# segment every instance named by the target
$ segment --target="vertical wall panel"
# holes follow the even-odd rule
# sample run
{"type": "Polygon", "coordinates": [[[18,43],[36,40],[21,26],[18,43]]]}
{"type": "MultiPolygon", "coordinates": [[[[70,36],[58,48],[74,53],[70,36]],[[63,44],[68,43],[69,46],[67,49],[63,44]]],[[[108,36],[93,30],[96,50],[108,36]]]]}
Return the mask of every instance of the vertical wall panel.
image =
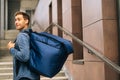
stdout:
{"type": "Polygon", "coordinates": [[[4,2],[5,4],[4,0],[0,0],[0,39],[4,39],[4,16],[5,12],[4,14],[5,7],[4,9],[4,2]]]}

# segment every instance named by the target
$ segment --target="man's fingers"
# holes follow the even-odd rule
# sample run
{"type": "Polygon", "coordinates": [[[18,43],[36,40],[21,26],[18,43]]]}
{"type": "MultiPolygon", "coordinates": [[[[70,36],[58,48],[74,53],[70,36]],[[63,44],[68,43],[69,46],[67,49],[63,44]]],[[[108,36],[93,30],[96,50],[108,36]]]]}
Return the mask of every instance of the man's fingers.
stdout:
{"type": "Polygon", "coordinates": [[[9,41],[7,46],[8,48],[9,49],[13,47],[14,47],[15,43],[14,43],[11,41],[9,41]]]}

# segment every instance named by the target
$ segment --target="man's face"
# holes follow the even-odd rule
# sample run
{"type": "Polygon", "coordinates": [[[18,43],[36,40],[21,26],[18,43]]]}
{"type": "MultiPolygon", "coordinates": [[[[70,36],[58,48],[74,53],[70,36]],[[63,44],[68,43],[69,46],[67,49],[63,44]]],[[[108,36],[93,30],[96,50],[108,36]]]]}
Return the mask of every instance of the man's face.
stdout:
{"type": "Polygon", "coordinates": [[[27,23],[28,25],[28,20],[23,18],[23,15],[19,14],[15,16],[15,25],[17,30],[21,30],[26,28],[28,26],[27,23]]]}

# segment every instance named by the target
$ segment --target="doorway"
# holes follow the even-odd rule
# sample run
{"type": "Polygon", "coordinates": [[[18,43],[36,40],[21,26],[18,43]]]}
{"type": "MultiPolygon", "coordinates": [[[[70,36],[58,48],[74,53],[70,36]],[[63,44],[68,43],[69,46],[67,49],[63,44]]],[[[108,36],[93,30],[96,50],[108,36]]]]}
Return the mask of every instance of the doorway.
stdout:
{"type": "Polygon", "coordinates": [[[15,12],[20,10],[20,0],[8,0],[8,30],[13,29],[15,29],[14,20],[14,16],[15,12]]]}

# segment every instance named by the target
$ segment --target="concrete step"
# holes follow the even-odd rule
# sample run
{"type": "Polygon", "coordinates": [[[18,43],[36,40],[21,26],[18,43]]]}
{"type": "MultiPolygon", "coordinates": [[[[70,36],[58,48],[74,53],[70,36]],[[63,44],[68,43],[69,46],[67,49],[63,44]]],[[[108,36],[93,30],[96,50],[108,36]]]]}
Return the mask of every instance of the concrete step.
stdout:
{"type": "Polygon", "coordinates": [[[3,49],[5,50],[0,50],[0,57],[4,57],[11,56],[9,50],[7,50],[3,49]]]}
{"type": "Polygon", "coordinates": [[[12,56],[0,56],[0,62],[9,62],[13,61],[13,60],[12,56]]]}
{"type": "Polygon", "coordinates": [[[48,78],[48,77],[41,76],[41,80],[68,80],[68,79],[65,75],[65,73],[62,69],[59,73],[52,78],[48,78]]]}
{"type": "Polygon", "coordinates": [[[13,63],[11,62],[0,62],[0,68],[12,68],[13,67],[13,63]]]}
{"type": "MultiPolygon", "coordinates": [[[[7,80],[7,79],[12,80],[13,74],[12,72],[13,69],[12,68],[0,68],[0,80],[2,79],[2,80],[7,80]],[[5,72],[6,71],[6,72],[5,72]]],[[[62,76],[62,75],[60,76],[59,74],[63,73],[63,72],[60,72],[58,75],[52,78],[43,77],[42,75],[41,80],[68,80],[68,78],[64,76],[62,76]],[[59,76],[58,76],[59,75],[59,76]]]]}
{"type": "MultiPolygon", "coordinates": [[[[13,73],[12,63],[13,62],[0,62],[0,80],[12,80],[13,76],[13,74],[12,71],[13,73]],[[2,66],[2,67],[1,68],[1,66],[2,66]]],[[[69,79],[65,76],[64,71],[60,71],[56,76],[52,78],[48,78],[43,76],[41,76],[41,80],[67,80],[69,79]]]]}
{"type": "Polygon", "coordinates": [[[12,79],[0,79],[3,80],[14,80],[12,79]]]}
{"type": "MultiPolygon", "coordinates": [[[[69,79],[65,76],[56,76],[52,78],[42,77],[41,76],[40,80],[67,80],[69,79]]],[[[10,73],[5,72],[7,73],[0,73],[0,80],[2,79],[3,80],[3,79],[6,80],[7,79],[12,80],[13,76],[13,73],[8,72],[10,73]]]]}
{"type": "MultiPolygon", "coordinates": [[[[62,70],[57,74],[56,73],[55,77],[61,76],[65,76],[65,74],[63,70],[62,70]]],[[[44,76],[41,76],[42,79],[44,76]]],[[[47,78],[47,77],[46,76],[46,78],[47,78]]]]}
{"type": "MultiPolygon", "coordinates": [[[[12,80],[13,75],[12,71],[13,73],[13,68],[12,67],[13,65],[11,60],[7,62],[0,62],[0,80],[12,80]]],[[[41,80],[68,80],[68,79],[65,75],[64,71],[62,69],[56,76],[52,78],[48,78],[43,76],[41,76],[41,80]]],[[[3,59],[10,58],[10,56],[6,56],[2,58],[5,58],[3,59]]],[[[1,61],[1,57],[0,59],[1,61]]],[[[11,58],[12,58],[12,57],[11,56],[11,58]]]]}
{"type": "MultiPolygon", "coordinates": [[[[0,62],[0,80],[3,79],[1,80],[6,79],[11,79],[12,80],[13,73],[11,72],[13,72],[12,63],[13,62],[0,62]]],[[[41,80],[68,80],[67,76],[66,78],[65,75],[64,71],[60,71],[56,76],[52,78],[48,78],[43,76],[41,76],[41,80]]]]}
{"type": "Polygon", "coordinates": [[[44,77],[40,79],[42,80],[68,80],[68,78],[64,76],[59,76],[61,77],[56,77],[50,78],[44,77]]]}
{"type": "Polygon", "coordinates": [[[18,30],[8,30],[6,31],[5,32],[5,39],[15,39],[17,35],[19,32],[18,30]]]}
{"type": "MultiPolygon", "coordinates": [[[[11,72],[6,71],[8,72],[0,72],[0,80],[3,79],[12,79],[13,75],[13,73],[11,72]]],[[[68,80],[68,78],[64,76],[56,76],[52,78],[42,77],[41,76],[41,80],[68,80]]]]}
{"type": "Polygon", "coordinates": [[[13,79],[13,73],[0,73],[0,80],[13,79]]]}
{"type": "Polygon", "coordinates": [[[54,76],[65,76],[65,74],[63,70],[62,70],[57,74],[54,76]]]}
{"type": "Polygon", "coordinates": [[[7,45],[9,41],[14,41],[14,39],[9,39],[11,40],[0,40],[0,50],[7,50],[7,45]]]}
{"type": "MultiPolygon", "coordinates": [[[[13,78],[13,65],[12,61],[7,61],[9,62],[0,62],[0,80],[4,80],[11,79],[12,80],[13,78]]],[[[6,59],[5,56],[4,58],[6,59]]],[[[1,61],[1,57],[0,59],[1,61]]],[[[6,55],[6,57],[7,57],[7,56],[6,55]]]]}
{"type": "Polygon", "coordinates": [[[13,68],[8,67],[10,68],[6,68],[2,67],[4,68],[0,68],[0,73],[12,73],[13,72],[13,68]]]}

